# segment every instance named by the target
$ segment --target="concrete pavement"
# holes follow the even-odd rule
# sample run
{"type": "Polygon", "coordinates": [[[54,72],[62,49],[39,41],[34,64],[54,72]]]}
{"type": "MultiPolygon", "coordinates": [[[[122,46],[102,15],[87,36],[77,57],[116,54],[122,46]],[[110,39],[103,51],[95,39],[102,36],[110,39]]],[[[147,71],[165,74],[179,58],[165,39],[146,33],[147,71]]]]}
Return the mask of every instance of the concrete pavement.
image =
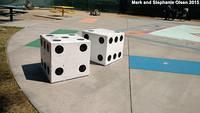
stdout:
{"type": "MultiPolygon", "coordinates": [[[[66,29],[88,29],[88,24],[83,23],[79,23],[79,21],[75,21],[77,17],[75,15],[74,20],[70,18],[63,21],[53,21],[40,23],[32,25],[28,25],[22,30],[13,36],[13,38],[9,41],[8,52],[10,64],[14,75],[20,87],[24,92],[30,100],[33,105],[37,108],[39,112],[44,113],[63,113],[67,112],[72,113],[100,113],[104,112],[111,113],[122,113],[120,112],[130,113],[130,99],[129,84],[129,80],[128,57],[127,45],[124,49],[125,55],[123,59],[117,62],[106,67],[94,64],[91,64],[91,71],[89,76],[57,83],[55,84],[49,84],[40,67],[40,48],[33,48],[25,46],[28,43],[38,38],[40,34],[50,33],[51,32],[61,28],[66,29]]],[[[105,23],[100,21],[99,24],[89,26],[92,28],[99,26],[99,27],[103,27],[105,23]]],[[[124,20],[123,18],[118,20],[124,20]]],[[[113,26],[107,26],[111,28],[113,26]]],[[[123,26],[119,27],[123,29],[123,26]]],[[[18,25],[21,23],[17,23],[18,25]]]]}
{"type": "Polygon", "coordinates": [[[32,20],[19,21],[11,23],[4,23],[3,25],[22,26],[26,27],[14,35],[9,42],[8,47],[9,62],[13,73],[19,85],[34,106],[42,113],[113,113],[192,113],[190,112],[197,113],[200,109],[198,106],[200,101],[198,97],[200,93],[199,87],[200,85],[200,77],[196,75],[189,75],[166,72],[134,69],[129,69],[129,63],[128,56],[133,55],[146,56],[159,58],[180,59],[185,60],[200,61],[200,51],[192,48],[200,48],[199,43],[164,38],[151,36],[147,33],[138,35],[136,31],[143,31],[145,26],[153,30],[157,29],[151,25],[155,25],[163,27],[167,24],[171,24],[174,26],[182,24],[194,24],[191,22],[170,22],[154,19],[136,17],[136,18],[123,17],[119,15],[111,14],[104,14],[99,17],[89,17],[87,13],[81,12],[81,16],[77,15],[61,20],[32,20]],[[132,31],[135,33],[127,35],[124,51],[124,58],[121,60],[106,67],[94,64],[91,64],[91,71],[89,76],[57,83],[55,84],[49,84],[41,70],[40,65],[40,49],[24,46],[28,43],[38,38],[40,34],[44,34],[49,33],[58,29],[71,29],[82,30],[96,27],[101,28],[101,27],[115,30],[132,31]],[[83,18],[94,18],[98,20],[94,23],[89,24],[80,22],[83,18]],[[29,25],[29,21],[33,23],[29,25]]]}
{"type": "MultiPolygon", "coordinates": [[[[154,71],[145,70],[131,69],[131,76],[132,98],[132,103],[133,113],[184,113],[199,112],[199,108],[198,106],[200,101],[199,97],[200,91],[198,87],[200,86],[200,77],[197,75],[193,75],[173,73],[154,71]]],[[[183,48],[179,47],[175,47],[164,44],[154,43],[148,41],[140,40],[132,38],[129,38],[129,47],[135,49],[129,49],[131,55],[147,56],[159,58],[164,58],[177,59],[193,61],[200,61],[200,51],[183,48]]]]}

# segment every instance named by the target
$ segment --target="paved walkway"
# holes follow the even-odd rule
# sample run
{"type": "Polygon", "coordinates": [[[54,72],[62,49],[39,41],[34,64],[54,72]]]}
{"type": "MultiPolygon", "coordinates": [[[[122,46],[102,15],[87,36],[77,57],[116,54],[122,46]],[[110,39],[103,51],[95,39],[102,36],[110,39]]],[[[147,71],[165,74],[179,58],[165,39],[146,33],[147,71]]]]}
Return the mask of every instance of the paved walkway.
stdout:
{"type": "Polygon", "coordinates": [[[199,106],[200,102],[199,93],[200,95],[200,77],[197,75],[184,74],[167,72],[138,69],[129,69],[129,56],[140,56],[170,59],[177,59],[187,61],[193,61],[199,63],[200,59],[199,43],[188,41],[164,38],[157,36],[153,36],[143,31],[144,29],[155,30],[159,27],[169,27],[168,25],[174,26],[182,24],[191,24],[193,23],[181,22],[165,22],[161,20],[145,18],[129,18],[128,20],[122,16],[111,14],[104,14],[99,17],[89,17],[86,13],[81,12],[80,16],[76,15],[72,17],[61,20],[30,20],[18,21],[11,23],[4,23],[3,25],[22,26],[26,27],[14,35],[9,42],[8,47],[9,62],[13,73],[20,87],[30,100],[33,105],[42,113],[122,113],[192,113],[190,112],[196,113],[200,110],[199,106]],[[127,31],[127,36],[124,51],[124,58],[117,62],[107,66],[102,66],[94,64],[91,64],[91,71],[89,76],[77,79],[70,80],[53,84],[49,84],[44,76],[40,67],[40,49],[36,47],[30,47],[24,46],[38,38],[40,34],[50,33],[58,29],[75,29],[80,31],[84,29],[95,28],[106,28],[116,30],[127,31]],[[94,18],[91,23],[82,20],[87,18],[94,18]],[[154,27],[150,25],[158,25],[154,27]]]}

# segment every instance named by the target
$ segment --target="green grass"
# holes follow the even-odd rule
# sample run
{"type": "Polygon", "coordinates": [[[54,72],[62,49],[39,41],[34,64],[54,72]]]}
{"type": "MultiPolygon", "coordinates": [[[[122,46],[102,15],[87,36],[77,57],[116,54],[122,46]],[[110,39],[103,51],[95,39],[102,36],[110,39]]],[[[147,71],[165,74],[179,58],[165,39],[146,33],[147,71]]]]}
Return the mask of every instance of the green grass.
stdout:
{"type": "Polygon", "coordinates": [[[37,111],[30,103],[26,97],[18,86],[10,70],[9,66],[6,52],[7,42],[10,37],[22,28],[12,27],[6,27],[0,26],[0,113],[37,113],[37,111]]]}

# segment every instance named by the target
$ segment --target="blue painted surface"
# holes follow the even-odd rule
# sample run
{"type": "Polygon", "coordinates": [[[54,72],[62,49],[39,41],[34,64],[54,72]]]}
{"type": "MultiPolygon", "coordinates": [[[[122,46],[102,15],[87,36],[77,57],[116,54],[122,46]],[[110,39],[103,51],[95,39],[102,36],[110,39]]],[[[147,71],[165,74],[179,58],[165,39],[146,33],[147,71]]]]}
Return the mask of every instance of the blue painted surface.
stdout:
{"type": "Polygon", "coordinates": [[[137,56],[129,56],[129,68],[134,69],[140,69],[156,71],[167,72],[183,74],[187,74],[200,75],[200,62],[195,61],[177,60],[173,59],[155,58],[151,57],[137,56]]]}

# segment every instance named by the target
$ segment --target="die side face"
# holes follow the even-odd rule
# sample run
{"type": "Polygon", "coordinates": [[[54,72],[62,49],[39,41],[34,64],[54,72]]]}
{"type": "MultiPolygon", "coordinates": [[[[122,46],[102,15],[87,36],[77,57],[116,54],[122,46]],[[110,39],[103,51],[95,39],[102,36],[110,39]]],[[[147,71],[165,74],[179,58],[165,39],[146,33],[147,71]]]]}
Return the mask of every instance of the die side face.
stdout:
{"type": "Polygon", "coordinates": [[[101,29],[93,29],[89,30],[86,30],[82,31],[82,36],[87,39],[91,40],[92,45],[91,54],[91,60],[95,62],[103,65],[107,65],[122,58],[123,54],[124,38],[124,33],[120,32],[116,32],[111,30],[101,29]]]}
{"type": "Polygon", "coordinates": [[[106,65],[116,61],[122,58],[123,58],[123,54],[124,38],[124,33],[113,33],[115,34],[111,35],[110,36],[107,41],[108,41],[106,55],[107,56],[106,59],[107,57],[106,61],[106,65]]]}
{"type": "MultiPolygon", "coordinates": [[[[49,74],[47,69],[46,72],[47,76],[49,76],[50,82],[56,82],[79,77],[88,75],[90,70],[89,71],[90,51],[90,41],[78,36],[72,36],[63,35],[66,37],[63,39],[62,40],[63,36],[57,35],[56,34],[57,37],[52,38],[48,38],[47,40],[50,44],[51,51],[49,52],[50,56],[50,59],[46,58],[49,60],[50,60],[50,72],[49,74]]],[[[46,57],[42,57],[42,51],[48,51],[47,50],[42,50],[42,47],[41,49],[41,57],[42,59],[46,57]]],[[[43,38],[46,39],[47,37],[43,38]]]]}
{"type": "Polygon", "coordinates": [[[54,51],[52,51],[52,56],[55,56],[53,57],[52,58],[52,70],[55,70],[55,72],[52,71],[52,76],[53,81],[59,81],[60,79],[67,78],[67,79],[74,78],[87,75],[89,74],[90,48],[90,43],[86,42],[81,43],[80,41],[80,43],[76,43],[60,44],[54,44],[53,43],[52,48],[54,51]],[[58,68],[64,69],[60,77],[59,74],[56,73],[56,69],[57,71],[58,70],[58,68]],[[63,46],[63,50],[62,48],[63,46]]]}
{"type": "Polygon", "coordinates": [[[51,59],[51,45],[46,39],[41,36],[40,40],[41,46],[41,65],[43,68],[43,70],[47,76],[49,80],[51,80],[51,76],[48,76],[52,73],[50,71],[51,65],[51,61],[50,63],[51,59]]]}
{"type": "Polygon", "coordinates": [[[92,43],[91,44],[91,58],[90,60],[97,63],[102,64],[104,64],[106,61],[104,57],[105,55],[106,57],[106,51],[105,51],[107,47],[107,41],[106,43],[107,37],[105,36],[101,36],[99,37],[98,35],[85,33],[85,36],[89,35],[89,38],[92,43]]]}

